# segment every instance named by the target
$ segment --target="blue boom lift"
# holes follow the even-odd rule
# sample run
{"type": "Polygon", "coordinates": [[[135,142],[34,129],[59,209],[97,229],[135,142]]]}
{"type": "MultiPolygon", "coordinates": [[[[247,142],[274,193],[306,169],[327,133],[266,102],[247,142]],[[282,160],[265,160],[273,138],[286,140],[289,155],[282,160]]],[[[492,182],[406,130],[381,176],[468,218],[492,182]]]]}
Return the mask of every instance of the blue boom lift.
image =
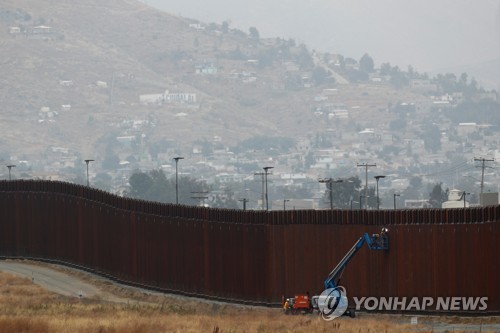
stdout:
{"type": "Polygon", "coordinates": [[[382,228],[381,234],[372,234],[370,237],[368,233],[366,233],[361,237],[358,240],[354,245],[347,253],[344,257],[330,273],[324,283],[325,289],[338,287],[339,281],[346,267],[349,262],[363,246],[365,242],[370,250],[389,250],[389,242],[387,232],[389,231],[385,228],[382,228]]]}
{"type": "MultiPolygon", "coordinates": [[[[339,286],[339,282],[345,269],[350,261],[363,246],[365,242],[370,250],[388,250],[389,248],[388,230],[384,227],[379,234],[372,234],[371,236],[367,233],[360,237],[354,245],[337,265],[330,273],[324,282],[324,286],[325,290],[335,288],[339,286]]],[[[295,313],[299,311],[306,312],[311,312],[314,310],[318,310],[318,301],[320,296],[314,296],[310,298],[309,295],[297,295],[293,298],[284,299],[283,306],[285,313],[295,313]]],[[[346,310],[345,315],[355,316],[355,315],[353,310],[346,310]]]]}

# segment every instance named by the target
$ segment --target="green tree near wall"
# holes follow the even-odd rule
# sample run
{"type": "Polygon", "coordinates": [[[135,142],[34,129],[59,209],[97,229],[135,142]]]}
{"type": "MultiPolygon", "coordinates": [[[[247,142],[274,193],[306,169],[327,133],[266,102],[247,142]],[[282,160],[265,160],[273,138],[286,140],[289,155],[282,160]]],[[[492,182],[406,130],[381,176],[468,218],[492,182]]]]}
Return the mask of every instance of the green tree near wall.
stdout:
{"type": "MultiPolygon", "coordinates": [[[[148,172],[136,171],[129,177],[129,191],[125,195],[133,198],[164,203],[176,203],[175,176],[168,179],[162,169],[152,170],[148,172]]],[[[204,191],[208,192],[209,188],[205,182],[199,181],[189,177],[179,177],[178,185],[179,195],[179,204],[190,205],[196,205],[197,201],[192,198],[192,193],[204,191]]]]}
{"type": "MultiPolygon", "coordinates": [[[[343,182],[336,182],[335,181],[325,183],[325,191],[322,198],[320,207],[326,209],[330,207],[330,194],[333,198],[333,207],[345,209],[350,208],[352,199],[353,203],[353,209],[359,209],[359,201],[360,195],[364,195],[364,185],[363,187],[361,181],[358,176],[340,180],[343,182]]],[[[369,207],[376,207],[376,198],[373,198],[375,192],[374,188],[370,187],[368,189],[368,196],[369,198],[368,203],[369,207]]],[[[364,206],[364,197],[362,203],[364,206]]]]}
{"type": "Polygon", "coordinates": [[[439,184],[435,184],[430,194],[429,195],[429,200],[432,207],[433,208],[441,208],[443,202],[447,201],[448,195],[448,188],[445,192],[442,188],[442,183],[437,183],[439,184]]]}

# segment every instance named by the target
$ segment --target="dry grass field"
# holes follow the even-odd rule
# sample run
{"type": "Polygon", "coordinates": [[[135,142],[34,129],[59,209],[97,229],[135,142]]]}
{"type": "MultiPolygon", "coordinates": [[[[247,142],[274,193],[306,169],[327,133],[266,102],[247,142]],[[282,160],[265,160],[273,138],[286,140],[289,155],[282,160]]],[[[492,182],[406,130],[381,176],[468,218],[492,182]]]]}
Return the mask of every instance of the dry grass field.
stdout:
{"type": "MultiPolygon", "coordinates": [[[[106,293],[114,295],[118,302],[110,302],[99,297],[81,299],[54,294],[33,283],[30,279],[17,277],[8,273],[0,272],[0,332],[16,333],[21,332],[67,332],[100,333],[115,332],[119,333],[140,332],[215,332],[219,333],[240,332],[334,332],[372,333],[379,332],[384,333],[414,331],[417,327],[399,324],[401,317],[381,316],[360,316],[355,319],[341,318],[328,322],[315,315],[306,315],[286,316],[278,309],[259,308],[209,302],[159,294],[151,294],[138,290],[126,288],[98,279],[91,281],[106,293]]],[[[86,274],[72,272],[88,282],[93,278],[86,274]]]]}

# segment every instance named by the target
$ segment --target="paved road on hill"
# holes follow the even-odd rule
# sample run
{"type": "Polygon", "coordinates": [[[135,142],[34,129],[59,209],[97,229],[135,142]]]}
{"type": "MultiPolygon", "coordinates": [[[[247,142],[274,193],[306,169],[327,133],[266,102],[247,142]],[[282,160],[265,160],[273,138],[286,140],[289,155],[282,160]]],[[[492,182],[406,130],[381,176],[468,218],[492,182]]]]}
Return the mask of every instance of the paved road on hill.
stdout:
{"type": "Polygon", "coordinates": [[[95,286],[88,283],[77,277],[73,276],[42,266],[37,265],[12,261],[0,261],[0,270],[6,272],[22,277],[32,279],[33,283],[37,284],[48,290],[65,296],[84,297],[98,297],[105,301],[118,302],[125,302],[127,301],[104,292],[95,286]]]}

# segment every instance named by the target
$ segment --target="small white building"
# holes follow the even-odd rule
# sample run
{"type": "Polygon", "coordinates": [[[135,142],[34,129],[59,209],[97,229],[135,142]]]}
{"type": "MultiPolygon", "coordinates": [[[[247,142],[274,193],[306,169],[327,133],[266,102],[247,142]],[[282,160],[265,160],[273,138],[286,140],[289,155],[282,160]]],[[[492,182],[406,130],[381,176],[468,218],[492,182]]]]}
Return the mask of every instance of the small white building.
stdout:
{"type": "Polygon", "coordinates": [[[190,23],[188,27],[196,30],[201,31],[205,30],[205,26],[201,25],[203,24],[197,23],[190,23]]]}
{"type": "Polygon", "coordinates": [[[107,82],[101,81],[96,81],[96,86],[99,88],[107,88],[108,86],[107,82]]]}
{"type": "Polygon", "coordinates": [[[21,33],[21,31],[20,27],[10,27],[9,30],[9,34],[17,34],[21,33]]]}
{"type": "Polygon", "coordinates": [[[464,193],[466,192],[457,189],[453,189],[449,191],[448,197],[448,201],[442,203],[442,207],[443,209],[452,208],[460,208],[469,207],[469,202],[465,201],[464,200],[464,193]]]}
{"type": "Polygon", "coordinates": [[[32,29],[32,33],[35,34],[48,34],[52,33],[52,28],[48,26],[46,26],[40,25],[42,26],[37,26],[32,29]]]}
{"type": "Polygon", "coordinates": [[[476,132],[478,128],[478,127],[477,123],[473,122],[469,122],[471,123],[459,123],[457,130],[458,134],[460,135],[464,135],[476,132]]]}
{"type": "Polygon", "coordinates": [[[158,105],[162,104],[165,98],[165,95],[162,93],[158,93],[154,94],[144,94],[139,96],[139,100],[141,104],[146,104],[144,105],[153,104],[158,104],[158,105]]]}

